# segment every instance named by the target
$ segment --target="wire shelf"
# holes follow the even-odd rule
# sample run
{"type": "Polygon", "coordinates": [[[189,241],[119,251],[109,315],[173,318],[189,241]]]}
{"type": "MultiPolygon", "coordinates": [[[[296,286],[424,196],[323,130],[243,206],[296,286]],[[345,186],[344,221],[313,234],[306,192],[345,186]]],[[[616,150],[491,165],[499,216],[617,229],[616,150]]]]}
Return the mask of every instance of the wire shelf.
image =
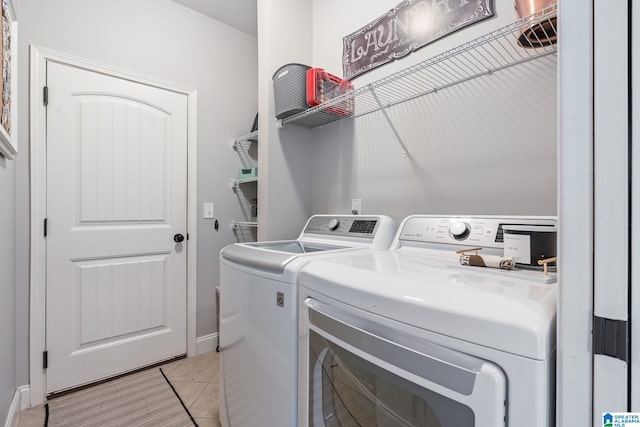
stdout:
{"type": "Polygon", "coordinates": [[[251,177],[250,178],[238,179],[230,179],[229,182],[230,186],[235,189],[236,187],[237,189],[239,185],[248,183],[257,182],[258,182],[259,177],[251,177]]]}
{"type": "Polygon", "coordinates": [[[257,227],[259,223],[255,222],[237,221],[231,220],[230,223],[231,228],[235,230],[239,228],[248,227],[257,227]]]}
{"type": "Polygon", "coordinates": [[[252,177],[248,178],[240,179],[236,180],[236,184],[242,184],[256,182],[258,181],[258,177],[252,177]]]}
{"type": "Polygon", "coordinates": [[[230,139],[230,143],[231,145],[234,149],[238,147],[238,145],[243,143],[244,142],[256,142],[258,138],[258,130],[246,134],[239,137],[230,139]]]}
{"type": "Polygon", "coordinates": [[[280,126],[290,123],[294,123],[309,127],[316,127],[346,118],[355,118],[415,99],[448,87],[519,64],[557,52],[556,35],[557,3],[518,21],[374,82],[290,117],[281,120],[280,126]],[[349,105],[349,109],[340,107],[349,105]],[[526,32],[528,39],[522,35],[526,32]]]}

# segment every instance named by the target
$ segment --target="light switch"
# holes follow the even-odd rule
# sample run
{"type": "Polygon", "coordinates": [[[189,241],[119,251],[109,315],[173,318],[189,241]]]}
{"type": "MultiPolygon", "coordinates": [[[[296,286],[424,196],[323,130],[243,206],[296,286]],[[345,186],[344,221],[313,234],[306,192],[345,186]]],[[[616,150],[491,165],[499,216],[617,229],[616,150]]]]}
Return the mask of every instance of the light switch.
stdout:
{"type": "Polygon", "coordinates": [[[208,203],[204,203],[203,214],[203,218],[206,219],[213,219],[214,217],[214,203],[210,203],[206,202],[208,203]]]}

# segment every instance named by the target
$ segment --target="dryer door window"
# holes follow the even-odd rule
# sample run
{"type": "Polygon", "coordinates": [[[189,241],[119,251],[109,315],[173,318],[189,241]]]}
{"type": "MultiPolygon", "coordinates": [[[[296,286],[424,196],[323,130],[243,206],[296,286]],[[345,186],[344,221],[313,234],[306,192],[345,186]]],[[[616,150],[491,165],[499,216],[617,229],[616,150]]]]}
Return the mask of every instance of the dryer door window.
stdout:
{"type": "Polygon", "coordinates": [[[311,331],[310,361],[309,426],[318,427],[385,426],[474,427],[474,412],[469,407],[416,385],[353,354],[311,331]]]}
{"type": "Polygon", "coordinates": [[[412,427],[416,426],[435,427],[504,427],[506,412],[506,379],[501,369],[494,364],[432,343],[399,331],[390,324],[376,323],[307,298],[306,305],[308,352],[308,426],[313,427],[372,427],[393,426],[412,427]]]}

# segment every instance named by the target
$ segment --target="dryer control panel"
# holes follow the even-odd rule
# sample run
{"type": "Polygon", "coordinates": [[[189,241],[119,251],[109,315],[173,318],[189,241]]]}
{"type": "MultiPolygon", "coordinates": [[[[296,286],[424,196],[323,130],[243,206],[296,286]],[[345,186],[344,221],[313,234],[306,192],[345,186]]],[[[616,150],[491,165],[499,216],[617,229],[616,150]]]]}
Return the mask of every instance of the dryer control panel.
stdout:
{"type": "Polygon", "coordinates": [[[464,246],[474,246],[486,248],[503,248],[504,236],[503,225],[556,226],[557,221],[556,217],[498,216],[444,216],[416,215],[405,218],[399,237],[399,241],[406,241],[430,243],[441,243],[464,246]]]}
{"type": "Polygon", "coordinates": [[[371,238],[376,234],[380,220],[380,218],[373,216],[326,216],[314,216],[308,221],[303,233],[319,234],[354,237],[364,237],[371,238]]]}

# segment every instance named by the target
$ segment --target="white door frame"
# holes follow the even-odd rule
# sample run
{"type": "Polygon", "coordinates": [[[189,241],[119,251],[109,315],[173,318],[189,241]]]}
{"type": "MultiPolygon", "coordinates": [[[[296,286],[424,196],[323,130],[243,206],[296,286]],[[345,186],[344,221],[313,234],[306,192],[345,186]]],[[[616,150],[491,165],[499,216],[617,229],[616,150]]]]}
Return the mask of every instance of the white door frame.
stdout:
{"type": "Polygon", "coordinates": [[[196,308],[197,212],[197,134],[196,122],[197,93],[195,89],[160,80],[38,46],[30,45],[30,200],[31,206],[30,229],[30,350],[30,393],[32,406],[43,403],[46,395],[42,353],[46,346],[46,242],[43,231],[44,221],[46,214],[46,111],[43,101],[43,89],[46,84],[46,62],[51,61],[167,90],[187,95],[188,102],[188,127],[187,144],[188,148],[187,229],[189,238],[187,242],[187,353],[189,357],[196,354],[196,308]]]}
{"type": "MultiPolygon", "coordinates": [[[[594,166],[593,185],[594,239],[593,262],[594,281],[593,316],[606,320],[609,326],[616,324],[624,330],[623,322],[629,327],[629,240],[630,236],[629,195],[629,158],[628,53],[628,7],[630,3],[626,0],[595,0],[594,4],[593,21],[593,105],[593,162],[594,166]]],[[[603,412],[624,412],[628,410],[629,381],[629,362],[623,355],[613,356],[599,353],[594,343],[593,348],[593,426],[601,425],[603,412]]]]}
{"type": "MultiPolygon", "coordinates": [[[[631,338],[631,412],[640,412],[640,261],[637,256],[640,252],[640,228],[632,227],[631,244],[632,261],[631,270],[631,338]]],[[[640,57],[640,46],[633,42],[631,55],[632,67],[632,126],[631,130],[632,138],[632,163],[631,180],[632,192],[631,199],[632,213],[631,220],[632,224],[637,224],[640,219],[640,114],[640,57]]],[[[634,4],[630,11],[632,15],[631,34],[632,40],[640,40],[640,7],[634,4]]]]}
{"type": "Polygon", "coordinates": [[[556,426],[592,426],[592,406],[593,358],[592,351],[593,287],[593,178],[593,0],[564,0],[559,3],[559,13],[562,17],[561,35],[562,39],[558,60],[558,204],[559,226],[558,235],[560,267],[558,271],[559,287],[557,329],[556,426]]]}

